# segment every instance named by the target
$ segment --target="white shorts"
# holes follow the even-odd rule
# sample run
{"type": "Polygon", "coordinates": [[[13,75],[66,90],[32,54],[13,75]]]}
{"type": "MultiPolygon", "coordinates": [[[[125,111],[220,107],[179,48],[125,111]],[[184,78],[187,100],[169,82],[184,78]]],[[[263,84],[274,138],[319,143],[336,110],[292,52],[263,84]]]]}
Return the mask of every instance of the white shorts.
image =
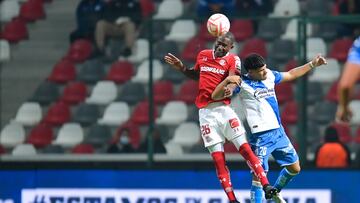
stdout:
{"type": "Polygon", "coordinates": [[[199,116],[201,135],[204,142],[205,147],[207,147],[218,143],[225,142],[225,137],[227,140],[231,140],[237,137],[241,136],[245,136],[245,130],[243,126],[238,117],[231,107],[220,102],[212,103],[207,106],[207,107],[199,109],[199,116]]]}

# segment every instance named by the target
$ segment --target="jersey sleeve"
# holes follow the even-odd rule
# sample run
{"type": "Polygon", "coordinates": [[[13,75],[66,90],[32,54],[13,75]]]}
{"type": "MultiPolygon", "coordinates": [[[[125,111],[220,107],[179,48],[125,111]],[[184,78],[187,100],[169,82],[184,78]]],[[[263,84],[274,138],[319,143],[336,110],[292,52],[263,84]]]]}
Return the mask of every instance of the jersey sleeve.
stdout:
{"type": "Polygon", "coordinates": [[[228,60],[229,66],[229,72],[237,73],[236,72],[237,67],[239,64],[241,68],[240,58],[238,56],[234,55],[231,57],[229,57],[229,62],[228,60]]]}
{"type": "Polygon", "coordinates": [[[274,80],[275,84],[277,84],[281,82],[283,78],[283,76],[280,72],[276,71],[271,70],[273,71],[272,72],[274,76],[274,80]]]}
{"type": "Polygon", "coordinates": [[[234,95],[239,93],[241,88],[238,86],[233,90],[233,93],[234,95]]]}

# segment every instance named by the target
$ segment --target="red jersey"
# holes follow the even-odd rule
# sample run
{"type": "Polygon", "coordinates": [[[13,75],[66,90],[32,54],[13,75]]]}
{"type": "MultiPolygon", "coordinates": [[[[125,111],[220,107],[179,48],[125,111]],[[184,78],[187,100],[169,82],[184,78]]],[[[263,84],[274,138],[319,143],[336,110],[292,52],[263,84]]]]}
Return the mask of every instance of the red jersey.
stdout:
{"type": "MultiPolygon", "coordinates": [[[[194,70],[200,72],[199,83],[199,91],[195,103],[198,108],[206,107],[210,103],[215,102],[215,100],[211,99],[211,95],[217,86],[219,84],[229,75],[229,71],[235,72],[236,66],[240,66],[240,61],[239,57],[233,54],[229,53],[223,57],[215,58],[214,53],[213,55],[214,50],[210,49],[208,50],[203,50],[198,54],[194,70]]],[[[221,101],[225,104],[230,104],[230,98],[226,98],[221,101]]]]}

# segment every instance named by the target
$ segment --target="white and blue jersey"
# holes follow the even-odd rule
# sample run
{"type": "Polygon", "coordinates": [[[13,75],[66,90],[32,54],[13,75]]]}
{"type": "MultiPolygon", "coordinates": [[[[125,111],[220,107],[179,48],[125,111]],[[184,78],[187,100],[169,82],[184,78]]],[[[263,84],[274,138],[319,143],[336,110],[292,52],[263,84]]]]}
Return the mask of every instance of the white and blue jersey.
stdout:
{"type": "Polygon", "coordinates": [[[360,35],[354,42],[352,46],[349,51],[347,61],[352,63],[359,64],[360,66],[360,35]]]}
{"type": "Polygon", "coordinates": [[[236,88],[234,91],[234,96],[231,103],[235,111],[248,127],[249,135],[249,141],[255,153],[263,164],[265,171],[268,171],[268,160],[270,153],[281,166],[290,165],[294,163],[299,159],[294,148],[288,138],[281,124],[280,113],[275,91],[275,85],[281,82],[283,78],[282,74],[280,72],[267,69],[267,78],[261,81],[253,80],[247,75],[243,75],[241,86],[236,88]]]}

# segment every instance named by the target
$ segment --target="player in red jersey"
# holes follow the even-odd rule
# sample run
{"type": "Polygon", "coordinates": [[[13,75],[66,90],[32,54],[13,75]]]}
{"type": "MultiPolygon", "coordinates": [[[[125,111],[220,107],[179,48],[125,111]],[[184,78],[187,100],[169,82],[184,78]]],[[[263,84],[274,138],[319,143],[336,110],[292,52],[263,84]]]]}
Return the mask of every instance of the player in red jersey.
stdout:
{"type": "Polygon", "coordinates": [[[226,139],[232,142],[246,161],[248,165],[259,179],[265,192],[265,198],[270,200],[276,191],[270,184],[258,158],[255,156],[246,140],[245,130],[238,117],[229,105],[231,100],[228,97],[221,100],[216,100],[211,99],[211,95],[218,84],[225,80],[226,83],[240,83],[240,77],[235,74],[236,67],[240,67],[241,63],[239,57],[228,52],[233,48],[234,38],[233,34],[229,32],[217,38],[213,49],[203,50],[198,54],[196,63],[193,69],[187,69],[180,59],[169,53],[164,57],[165,61],[175,69],[183,73],[188,77],[196,80],[199,79],[199,91],[195,103],[199,110],[199,118],[202,137],[205,146],[211,154],[219,180],[231,203],[238,202],[234,193],[230,178],[230,174],[226,164],[224,149],[223,145],[226,139]]]}

